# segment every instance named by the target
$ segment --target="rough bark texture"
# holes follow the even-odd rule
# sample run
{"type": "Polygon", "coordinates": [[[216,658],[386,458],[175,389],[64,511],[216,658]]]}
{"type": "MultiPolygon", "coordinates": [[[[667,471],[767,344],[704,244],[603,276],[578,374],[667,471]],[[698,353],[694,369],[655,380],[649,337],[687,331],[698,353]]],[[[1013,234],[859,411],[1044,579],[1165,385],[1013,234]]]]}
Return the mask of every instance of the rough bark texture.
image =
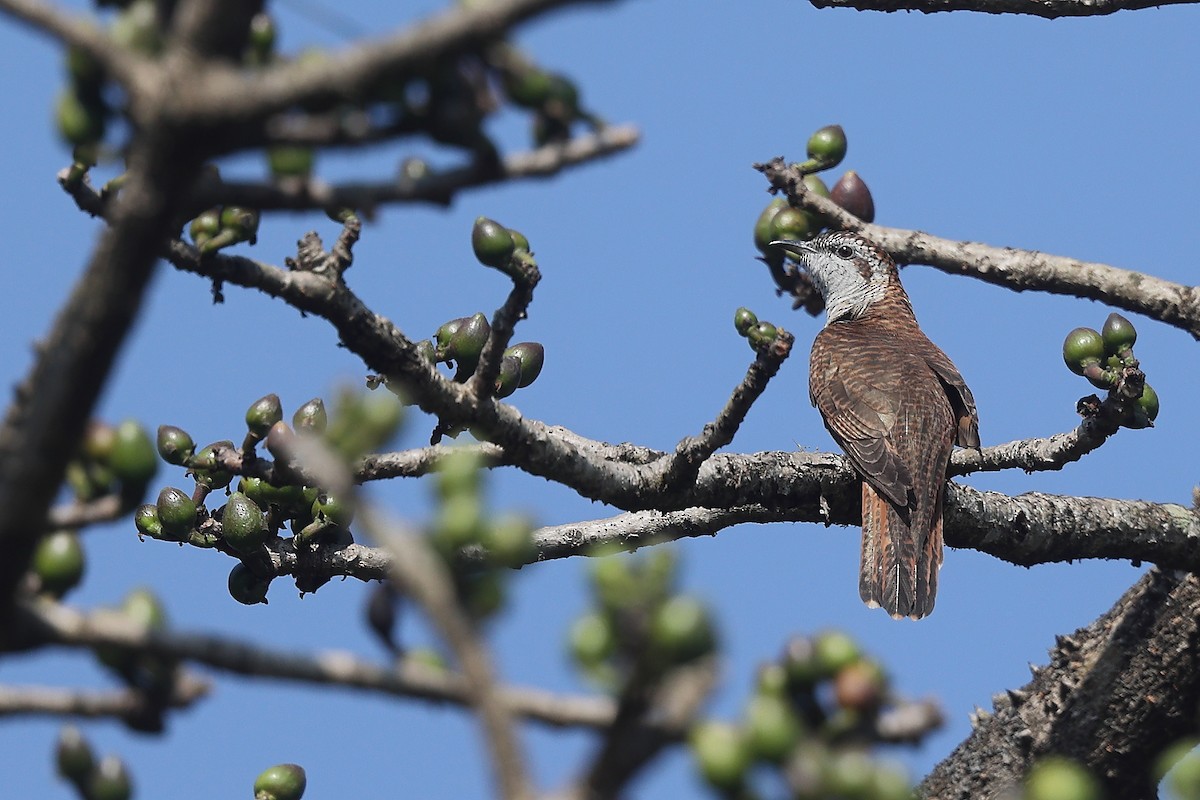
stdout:
{"type": "Polygon", "coordinates": [[[1020,783],[1034,761],[1053,753],[1073,758],[1088,767],[1103,781],[1108,798],[1152,800],[1158,796],[1152,767],[1158,755],[1176,740],[1195,731],[1200,691],[1200,582],[1195,575],[1151,569],[1101,618],[1070,636],[1059,636],[1047,667],[1034,669],[1034,679],[1026,686],[994,697],[995,713],[980,716],[973,734],[931,773],[918,789],[920,798],[975,800],[997,797],[1020,783]]]}

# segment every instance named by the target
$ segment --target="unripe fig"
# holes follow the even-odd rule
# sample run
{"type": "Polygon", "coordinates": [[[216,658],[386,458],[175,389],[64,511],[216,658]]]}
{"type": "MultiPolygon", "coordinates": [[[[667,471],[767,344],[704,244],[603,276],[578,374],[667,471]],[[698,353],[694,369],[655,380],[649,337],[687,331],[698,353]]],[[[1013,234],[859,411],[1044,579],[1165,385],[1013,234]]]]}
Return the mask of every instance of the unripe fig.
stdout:
{"type": "Polygon", "coordinates": [[[1034,765],[1027,776],[1024,795],[1025,800],[1100,800],[1102,792],[1098,781],[1086,768],[1068,759],[1057,757],[1049,757],[1034,765]]]}
{"type": "Polygon", "coordinates": [[[222,537],[230,547],[242,553],[252,553],[263,545],[270,535],[263,512],[257,504],[244,494],[235,491],[227,500],[222,517],[222,537]]]}
{"type": "Polygon", "coordinates": [[[700,772],[707,782],[720,789],[733,790],[741,783],[750,764],[750,754],[741,730],[727,723],[711,721],[695,725],[689,734],[688,741],[700,772]]]}
{"type": "Polygon", "coordinates": [[[680,595],[670,598],[655,610],[651,622],[650,633],[652,646],[665,655],[670,664],[682,664],[711,653],[715,647],[716,637],[708,611],[702,603],[694,598],[680,595]]]}
{"type": "Polygon", "coordinates": [[[440,498],[445,500],[458,495],[476,495],[479,490],[482,474],[482,460],[477,451],[466,449],[452,449],[436,463],[436,486],[440,498]]]}
{"type": "Polygon", "coordinates": [[[504,352],[505,357],[512,356],[517,358],[520,362],[521,367],[518,388],[525,388],[532,384],[540,374],[544,363],[544,347],[538,342],[522,342],[507,348],[504,352]]]}
{"type": "Polygon", "coordinates": [[[327,521],[344,528],[349,526],[354,516],[354,509],[350,502],[329,492],[319,492],[311,506],[311,513],[314,519],[320,521],[327,521]]]}
{"type": "Polygon", "coordinates": [[[111,35],[119,46],[144,55],[156,55],[162,48],[162,39],[158,25],[156,5],[155,0],[133,0],[125,5],[112,24],[111,35]]]}
{"type": "Polygon", "coordinates": [[[845,156],[847,149],[847,141],[843,128],[839,125],[830,125],[821,128],[814,132],[807,143],[807,155],[816,165],[816,170],[820,170],[832,168],[841,162],[845,156]]]}
{"type": "Polygon", "coordinates": [[[266,64],[274,50],[277,34],[275,25],[271,16],[265,12],[260,12],[251,17],[248,46],[252,58],[250,59],[253,64],[260,65],[266,64]]]}
{"type": "Polygon", "coordinates": [[[89,800],[129,800],[133,792],[131,778],[124,763],[119,757],[112,755],[107,755],[99,762],[88,778],[86,795],[89,800]]]}
{"type": "Polygon", "coordinates": [[[156,505],[157,514],[165,537],[175,541],[181,541],[195,525],[197,508],[191,497],[181,490],[173,487],[166,487],[159,494],[156,505]]]}
{"type": "Polygon", "coordinates": [[[1104,324],[1101,332],[1106,352],[1111,355],[1120,355],[1130,349],[1136,341],[1137,333],[1132,323],[1120,314],[1114,312],[1109,315],[1104,324]]]}
{"type": "Polygon", "coordinates": [[[185,431],[177,427],[168,425],[163,425],[158,428],[156,440],[156,444],[159,455],[166,463],[182,467],[193,456],[195,449],[195,444],[191,436],[185,431]]]}
{"type": "Polygon", "coordinates": [[[233,232],[237,241],[245,241],[251,244],[255,244],[260,219],[259,212],[255,210],[236,206],[225,206],[222,210],[220,216],[221,229],[233,232]]]}
{"type": "Polygon", "coordinates": [[[270,579],[257,576],[242,562],[238,562],[232,569],[228,577],[227,586],[229,593],[233,599],[244,605],[267,604],[266,595],[270,585],[270,579]]]}
{"type": "Polygon", "coordinates": [[[539,109],[550,99],[552,88],[552,75],[535,67],[523,67],[505,73],[502,79],[502,83],[505,94],[514,105],[530,109],[539,109]]]}
{"type": "Polygon", "coordinates": [[[481,313],[476,313],[462,322],[451,335],[444,349],[444,358],[455,361],[461,372],[468,374],[473,372],[491,332],[491,327],[485,315],[481,313]]]}
{"type": "Polygon", "coordinates": [[[831,630],[819,633],[813,641],[814,657],[820,674],[825,677],[832,677],[840,670],[861,658],[861,651],[854,639],[842,631],[831,630]]]}
{"type": "Polygon", "coordinates": [[[527,518],[516,514],[507,514],[496,517],[485,527],[483,544],[492,563],[515,568],[525,565],[534,555],[534,547],[532,537],[532,526],[527,518]]]}
{"type": "Polygon", "coordinates": [[[271,767],[261,773],[254,782],[255,800],[301,800],[306,788],[306,774],[304,768],[296,764],[288,763],[271,767]]]}
{"type": "Polygon", "coordinates": [[[616,649],[616,634],[611,620],[607,615],[595,612],[590,612],[580,617],[572,624],[568,635],[569,649],[572,657],[579,666],[586,669],[597,667],[613,655],[616,649]]]}
{"type": "Polygon", "coordinates": [[[507,265],[515,249],[515,243],[511,234],[508,229],[496,222],[484,217],[479,217],[475,222],[472,232],[471,240],[475,256],[484,265],[496,268],[503,268],[507,265]]]}
{"type": "Polygon", "coordinates": [[[1092,329],[1084,327],[1079,327],[1068,333],[1063,344],[1062,353],[1065,364],[1073,372],[1078,375],[1083,375],[1086,367],[1091,364],[1098,364],[1104,355],[1104,344],[1101,334],[1092,329]]]}
{"type": "Polygon", "coordinates": [[[500,368],[495,387],[495,397],[500,398],[507,397],[514,393],[519,386],[522,378],[521,360],[517,356],[505,355],[501,361],[500,368]]]}
{"type": "Polygon", "coordinates": [[[282,419],[282,408],[280,399],[276,394],[271,393],[255,401],[246,411],[245,420],[249,432],[257,439],[263,438],[273,425],[282,419]]]}
{"type": "Polygon", "coordinates": [[[108,464],[123,485],[137,489],[140,495],[140,487],[145,487],[157,472],[158,466],[156,448],[145,429],[134,420],[125,420],[116,427],[112,451],[108,464]]]}
{"type": "Polygon", "coordinates": [[[770,241],[783,240],[805,240],[810,239],[818,233],[821,227],[819,221],[807,212],[790,206],[784,206],[774,217],[771,224],[772,234],[770,241]]]}
{"type": "Polygon", "coordinates": [[[834,186],[830,193],[830,199],[847,211],[867,223],[873,222],[875,217],[875,209],[873,199],[869,189],[866,184],[856,172],[852,170],[845,173],[834,186]]]}
{"type": "Polygon", "coordinates": [[[206,446],[197,452],[189,464],[191,468],[190,473],[198,483],[212,489],[218,489],[225,488],[231,482],[233,474],[227,470],[223,469],[217,456],[217,450],[234,450],[233,442],[224,440],[206,446]]]}
{"type": "Polygon", "coordinates": [[[81,582],[85,569],[85,559],[83,550],[77,532],[66,530],[61,530],[47,534],[40,539],[34,552],[31,564],[33,571],[38,577],[42,590],[55,597],[60,598],[81,582]]]}
{"type": "Polygon", "coordinates": [[[778,330],[771,322],[761,321],[751,327],[747,335],[748,342],[751,348],[757,350],[758,348],[767,346],[774,342],[778,334],[778,330]]]}
{"type": "Polygon", "coordinates": [[[81,445],[82,452],[87,460],[104,464],[108,464],[111,460],[116,441],[116,431],[114,427],[100,420],[92,420],[87,425],[81,445]]]}
{"type": "Polygon", "coordinates": [[[276,179],[295,178],[306,178],[310,176],[313,170],[315,159],[314,150],[309,147],[280,145],[267,149],[268,164],[271,175],[276,179]]]}
{"type": "Polygon", "coordinates": [[[163,538],[164,534],[157,513],[157,507],[153,504],[143,504],[136,509],[134,515],[135,526],[139,533],[157,539],[163,538]]]}
{"type": "Polygon", "coordinates": [[[530,252],[530,244],[526,236],[522,233],[514,229],[507,229],[513,240],[515,252],[530,252]]]}
{"type": "Polygon", "coordinates": [[[56,767],[59,775],[67,779],[77,786],[82,786],[94,767],[94,756],[89,743],[78,728],[68,725],[61,729],[56,746],[56,767]]]}
{"type": "Polygon", "coordinates": [[[1154,421],[1158,415],[1160,407],[1158,395],[1150,385],[1146,383],[1143,388],[1143,392],[1137,402],[1138,407],[1144,412],[1150,421],[1154,421]]]}
{"type": "Polygon", "coordinates": [[[308,433],[321,434],[327,429],[328,417],[322,398],[314,398],[299,407],[294,414],[292,420],[295,431],[299,433],[308,433]]]}
{"type": "Polygon", "coordinates": [[[781,695],[756,694],[750,701],[746,709],[744,728],[746,740],[751,753],[764,760],[775,763],[783,762],[799,739],[802,731],[800,724],[788,701],[781,695]]]}
{"type": "Polygon", "coordinates": [[[803,182],[808,189],[815,194],[827,199],[831,197],[830,190],[822,179],[814,173],[804,175],[803,182]]]}
{"type": "Polygon", "coordinates": [[[189,223],[189,233],[194,244],[198,247],[202,245],[220,232],[220,211],[217,207],[203,212],[189,223]]]}
{"type": "Polygon", "coordinates": [[[83,100],[72,88],[68,88],[59,95],[56,105],[56,119],[59,131],[64,141],[75,147],[86,145],[97,142],[103,138],[105,129],[104,107],[97,102],[83,100]]]}
{"type": "Polygon", "coordinates": [[[769,243],[776,239],[773,223],[774,218],[788,203],[782,198],[776,198],[769,203],[760,214],[754,225],[753,236],[756,248],[765,255],[774,255],[778,251],[769,243]]]}
{"type": "Polygon", "coordinates": [[[748,335],[751,329],[758,324],[758,318],[753,312],[744,307],[739,307],[735,313],[734,322],[735,328],[740,335],[744,337],[748,335]]]}
{"type": "Polygon", "coordinates": [[[121,611],[131,621],[150,630],[164,630],[167,625],[167,615],[161,601],[153,591],[145,587],[138,587],[129,591],[122,600],[121,611]]]}

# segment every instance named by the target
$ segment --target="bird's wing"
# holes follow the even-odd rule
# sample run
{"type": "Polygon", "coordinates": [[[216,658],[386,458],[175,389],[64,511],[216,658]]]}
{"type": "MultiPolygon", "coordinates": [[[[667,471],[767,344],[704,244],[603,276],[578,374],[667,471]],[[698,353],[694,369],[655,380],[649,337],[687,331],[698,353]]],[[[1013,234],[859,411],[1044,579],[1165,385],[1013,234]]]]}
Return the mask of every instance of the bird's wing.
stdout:
{"type": "Polygon", "coordinates": [[[863,478],[899,508],[908,508],[913,481],[909,470],[889,439],[898,417],[894,390],[889,390],[887,377],[866,368],[867,360],[852,361],[846,356],[855,351],[834,340],[841,333],[828,326],[816,337],[810,362],[810,399],[820,411],[826,426],[863,478]]]}
{"type": "Polygon", "coordinates": [[[980,445],[978,425],[978,416],[973,395],[958,370],[946,354],[930,341],[928,349],[924,354],[925,361],[938,377],[945,389],[955,415],[957,425],[956,442],[959,446],[978,449],[980,445]]]}

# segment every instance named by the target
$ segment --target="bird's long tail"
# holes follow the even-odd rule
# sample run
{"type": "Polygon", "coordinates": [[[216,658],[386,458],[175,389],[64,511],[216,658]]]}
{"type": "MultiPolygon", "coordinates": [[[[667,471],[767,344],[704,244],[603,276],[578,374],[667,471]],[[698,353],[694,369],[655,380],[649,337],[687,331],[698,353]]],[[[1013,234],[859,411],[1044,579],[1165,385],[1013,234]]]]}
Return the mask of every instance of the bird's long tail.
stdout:
{"type": "Polygon", "coordinates": [[[902,516],[894,505],[864,481],[862,488],[862,546],[860,570],[860,594],[867,606],[884,608],[894,618],[908,617],[918,619],[927,616],[934,608],[938,574],[942,561],[942,491],[936,493],[932,509],[923,509],[921,503],[902,516]]]}

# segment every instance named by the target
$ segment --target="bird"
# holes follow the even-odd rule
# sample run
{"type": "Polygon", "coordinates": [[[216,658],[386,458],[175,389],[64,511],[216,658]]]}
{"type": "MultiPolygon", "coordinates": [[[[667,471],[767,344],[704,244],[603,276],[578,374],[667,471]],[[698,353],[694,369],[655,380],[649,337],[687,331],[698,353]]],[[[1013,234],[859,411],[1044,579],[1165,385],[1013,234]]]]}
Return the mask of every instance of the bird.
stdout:
{"type": "Polygon", "coordinates": [[[978,415],[973,395],[955,365],[921,330],[893,259],[882,247],[855,231],[826,231],[807,241],[779,240],[774,243],[796,258],[826,302],[826,323],[814,340],[810,360],[810,400],[862,481],[862,541],[859,587],[861,599],[870,607],[882,607],[894,618],[922,619],[934,609],[939,569],[943,560],[943,500],[948,464],[954,445],[980,449],[978,415]]]}

